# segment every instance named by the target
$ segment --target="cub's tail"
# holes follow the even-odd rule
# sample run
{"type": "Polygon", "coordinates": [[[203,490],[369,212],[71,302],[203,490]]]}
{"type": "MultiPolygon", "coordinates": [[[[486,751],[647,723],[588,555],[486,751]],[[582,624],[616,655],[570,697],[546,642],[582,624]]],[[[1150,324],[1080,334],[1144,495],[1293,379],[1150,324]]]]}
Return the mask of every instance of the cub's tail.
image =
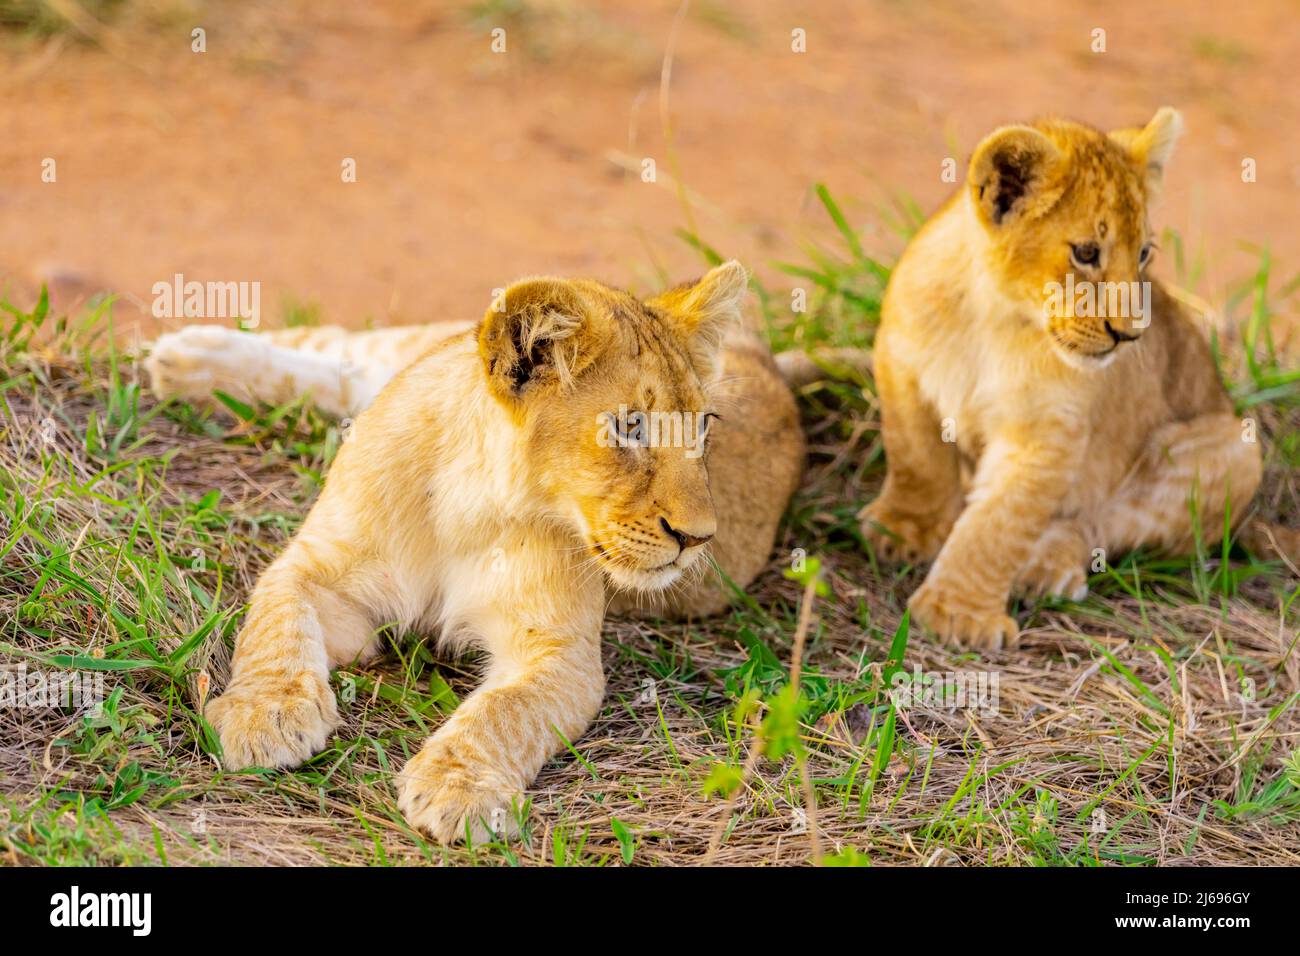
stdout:
{"type": "Polygon", "coordinates": [[[825,348],[809,352],[794,350],[777,353],[774,357],[779,370],[789,385],[796,388],[827,379],[866,379],[871,375],[872,363],[872,354],[868,349],[854,348],[825,348]]]}
{"type": "Polygon", "coordinates": [[[1247,550],[1258,557],[1265,559],[1280,559],[1290,564],[1294,570],[1300,563],[1300,530],[1285,527],[1254,518],[1245,524],[1239,531],[1238,540],[1247,550]]]}

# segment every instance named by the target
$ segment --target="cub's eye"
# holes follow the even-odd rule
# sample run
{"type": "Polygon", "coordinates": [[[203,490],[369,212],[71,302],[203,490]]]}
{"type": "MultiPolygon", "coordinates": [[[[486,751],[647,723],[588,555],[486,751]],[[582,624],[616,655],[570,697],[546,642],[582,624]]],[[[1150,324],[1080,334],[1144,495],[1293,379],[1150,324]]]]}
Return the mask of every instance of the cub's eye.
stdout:
{"type": "Polygon", "coordinates": [[[634,410],[619,420],[619,434],[620,440],[624,447],[635,448],[645,448],[650,446],[650,433],[646,414],[634,410]]]}
{"type": "Polygon", "coordinates": [[[648,448],[650,435],[646,416],[643,412],[621,410],[620,413],[606,412],[597,416],[600,431],[597,438],[599,444],[625,449],[648,448]]]}
{"type": "Polygon", "coordinates": [[[697,442],[702,446],[706,446],[708,442],[711,432],[711,427],[714,421],[718,420],[722,417],[716,413],[710,412],[703,412],[696,415],[696,424],[697,442]]]}
{"type": "Polygon", "coordinates": [[[1155,248],[1153,243],[1145,243],[1141,249],[1139,255],[1138,265],[1139,269],[1145,268],[1149,263],[1154,253],[1155,248]]]}
{"type": "Polygon", "coordinates": [[[1096,243],[1088,242],[1079,244],[1071,244],[1071,260],[1076,267],[1087,268],[1098,266],[1100,259],[1100,248],[1096,243]]]}

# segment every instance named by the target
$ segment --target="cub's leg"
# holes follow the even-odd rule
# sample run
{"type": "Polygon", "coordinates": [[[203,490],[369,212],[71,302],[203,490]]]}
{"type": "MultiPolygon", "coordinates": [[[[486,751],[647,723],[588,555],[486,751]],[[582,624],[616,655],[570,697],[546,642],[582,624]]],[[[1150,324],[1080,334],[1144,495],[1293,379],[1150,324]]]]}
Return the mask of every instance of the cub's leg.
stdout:
{"type": "Polygon", "coordinates": [[[585,602],[591,606],[566,624],[523,619],[520,615],[499,615],[484,636],[492,659],[485,682],[471,694],[405,766],[398,781],[399,805],[408,821],[444,844],[469,835],[474,843],[489,839],[489,832],[513,836],[516,818],[512,811],[547,759],[580,736],[598,712],[605,688],[599,646],[602,599],[598,592],[585,602]]]}
{"type": "Polygon", "coordinates": [[[402,369],[430,351],[440,342],[474,328],[477,323],[463,319],[430,323],[353,331],[337,326],[298,326],[259,333],[260,337],[276,345],[347,361],[359,367],[378,370],[386,369],[389,376],[402,369]]]}
{"type": "Polygon", "coordinates": [[[1083,427],[1074,421],[1046,419],[1008,424],[988,442],[977,468],[968,502],[920,589],[908,601],[915,622],[958,645],[996,649],[1016,644],[1019,628],[1005,610],[1012,586],[1048,529],[1076,470],[1085,435],[1083,427]]]}
{"type": "Polygon", "coordinates": [[[158,338],[145,362],[154,392],[159,396],[198,400],[209,398],[214,390],[227,391],[236,397],[280,405],[306,395],[325,413],[339,417],[357,414],[366,407],[396,370],[378,366],[363,367],[339,357],[273,344],[267,337],[218,326],[190,326],[158,338]]]}
{"type": "Polygon", "coordinates": [[[328,566],[339,555],[300,540],[295,541],[264,573],[254,591],[247,617],[236,642],[231,679],[222,695],[209,703],[204,714],[220,736],[226,770],[254,766],[284,768],[296,766],[324,748],[339,719],[328,673],[332,667],[373,653],[375,643],[371,623],[361,609],[327,585],[337,570],[328,566]]]}
{"type": "Polygon", "coordinates": [[[862,533],[877,555],[886,560],[913,563],[934,559],[948,536],[961,509],[961,495],[959,462],[956,443],[944,441],[941,423],[920,393],[916,380],[905,366],[882,360],[878,354],[875,369],[882,414],[882,436],[886,451],[887,471],[881,494],[859,514],[862,533]]]}
{"type": "Polygon", "coordinates": [[[1212,547],[1221,542],[1226,507],[1234,528],[1245,513],[1259,483],[1262,465],[1259,443],[1244,441],[1240,419],[1223,413],[1165,425],[1153,432],[1145,449],[1113,494],[1109,495],[1095,514],[1053,521],[1038,541],[1013,586],[1013,593],[1028,597],[1054,595],[1079,600],[1086,596],[1088,567],[1095,549],[1102,548],[1111,559],[1143,545],[1170,554],[1190,554],[1194,549],[1198,525],[1203,546],[1212,547]],[[1194,526],[1189,503],[1195,493],[1198,520],[1194,526]]]}
{"type": "Polygon", "coordinates": [[[1225,510],[1234,529],[1247,510],[1262,478],[1262,457],[1259,442],[1244,441],[1241,420],[1232,414],[1216,414],[1164,425],[1153,432],[1144,452],[1093,520],[1093,547],[1104,547],[1109,558],[1143,546],[1179,556],[1193,553],[1198,531],[1204,546],[1217,545],[1223,538],[1225,510]],[[1188,503],[1195,497],[1196,521],[1188,503]]]}

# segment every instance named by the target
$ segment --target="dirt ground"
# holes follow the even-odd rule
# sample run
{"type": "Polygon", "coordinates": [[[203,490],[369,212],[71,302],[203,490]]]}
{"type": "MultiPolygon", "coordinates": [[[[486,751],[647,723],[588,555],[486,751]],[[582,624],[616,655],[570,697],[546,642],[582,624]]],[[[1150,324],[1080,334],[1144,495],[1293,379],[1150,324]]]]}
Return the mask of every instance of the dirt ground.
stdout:
{"type": "Polygon", "coordinates": [[[582,273],[641,289],[699,272],[699,256],[673,233],[692,221],[703,240],[767,273],[827,229],[809,186],[821,180],[842,200],[871,248],[892,259],[899,242],[879,211],[899,191],[929,210],[953,187],[940,179],[945,157],[963,164],[980,136],[994,125],[1052,112],[1108,126],[1143,123],[1162,103],[1182,108],[1188,121],[1159,222],[1177,229],[1207,260],[1197,290],[1216,302],[1224,282],[1254,268],[1242,241],[1272,248],[1288,278],[1300,251],[1294,220],[1300,176],[1300,104],[1287,81],[1300,57],[1295,5],[1289,2],[1070,5],[957,0],[921,5],[871,0],[692,2],[681,20],[672,61],[669,106],[677,150],[665,148],[660,80],[679,0],[314,4],[305,2],[206,4],[155,0],[108,20],[42,37],[0,30],[0,283],[18,300],[48,280],[60,308],[103,288],[123,295],[119,326],[148,309],[153,284],[181,272],[188,280],[261,281],[263,311],[275,325],[287,307],[317,307],[322,320],[355,324],[475,317],[497,287],[524,273],[582,273]],[[193,27],[206,29],[207,53],[191,52],[193,27]],[[657,183],[642,182],[641,160],[656,160],[657,183]],[[505,28],[506,53],[490,49],[495,25],[505,28]],[[356,160],[357,182],[342,182],[343,159],[356,160]],[[1256,160],[1257,182],[1241,181],[1245,157],[1256,160]],[[790,49],[795,28],[806,30],[806,53],[790,49]],[[41,181],[45,158],[56,160],[57,181],[41,181]],[[690,192],[689,215],[673,186],[678,176],[690,192]],[[1106,30],[1106,52],[1091,51],[1097,28],[1106,30]]]}

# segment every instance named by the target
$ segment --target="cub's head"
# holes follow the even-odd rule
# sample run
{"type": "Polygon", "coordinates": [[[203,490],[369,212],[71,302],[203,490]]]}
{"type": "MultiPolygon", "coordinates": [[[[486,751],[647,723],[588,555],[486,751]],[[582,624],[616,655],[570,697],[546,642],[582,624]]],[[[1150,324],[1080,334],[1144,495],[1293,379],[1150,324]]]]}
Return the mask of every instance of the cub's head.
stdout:
{"type": "Polygon", "coordinates": [[[975,149],[967,180],[977,217],[990,238],[990,263],[1001,289],[1015,304],[1034,311],[1057,354],[1074,367],[1100,367],[1110,362],[1127,344],[1139,338],[1150,321],[1149,285],[1143,285],[1154,248],[1148,214],[1183,124],[1179,112],[1165,106],[1145,127],[1103,133],[1078,124],[1056,120],[997,129],[975,149]]]}
{"type": "Polygon", "coordinates": [[[720,417],[708,391],[718,376],[721,342],[729,325],[738,321],[747,281],[745,270],[734,261],[715,268],[697,282],[681,286],[645,301],[595,282],[545,278],[522,281],[506,289],[489,310],[478,331],[478,346],[492,396],[509,410],[528,450],[517,466],[547,502],[552,516],[576,529],[590,558],[618,586],[654,592],[672,585],[702,554],[718,528],[707,473],[708,445],[720,417]]]}

